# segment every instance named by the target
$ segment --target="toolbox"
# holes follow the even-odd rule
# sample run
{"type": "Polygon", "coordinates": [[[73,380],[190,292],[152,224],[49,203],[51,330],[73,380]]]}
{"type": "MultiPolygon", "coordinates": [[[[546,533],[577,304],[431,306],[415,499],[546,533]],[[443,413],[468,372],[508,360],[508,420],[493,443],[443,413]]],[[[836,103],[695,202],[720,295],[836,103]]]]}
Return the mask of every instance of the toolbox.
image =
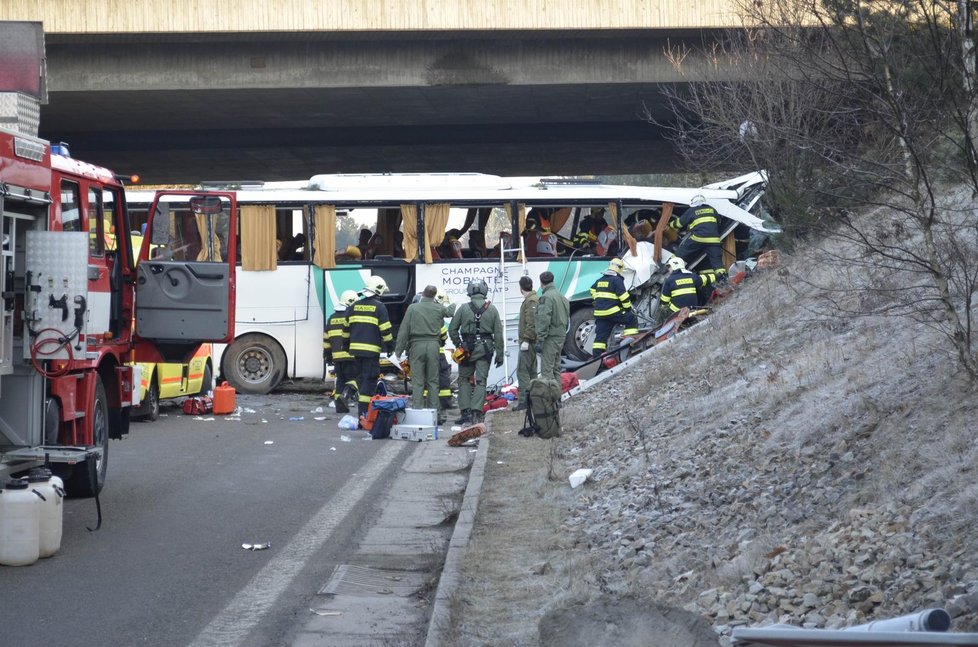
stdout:
{"type": "Polygon", "coordinates": [[[437,410],[433,409],[413,409],[407,408],[402,413],[397,423],[391,428],[391,438],[417,441],[434,440],[438,439],[437,410]]]}

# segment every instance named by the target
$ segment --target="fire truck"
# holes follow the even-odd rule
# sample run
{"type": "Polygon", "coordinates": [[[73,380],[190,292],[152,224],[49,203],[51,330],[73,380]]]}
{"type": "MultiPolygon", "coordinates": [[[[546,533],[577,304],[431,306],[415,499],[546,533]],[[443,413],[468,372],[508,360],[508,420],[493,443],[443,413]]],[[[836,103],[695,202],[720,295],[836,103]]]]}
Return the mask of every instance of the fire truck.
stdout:
{"type": "Polygon", "coordinates": [[[186,191],[154,204],[141,250],[132,248],[123,181],[106,169],[71,158],[65,147],[17,132],[0,130],[0,219],[3,228],[0,255],[0,481],[44,462],[63,478],[71,496],[96,496],[106,481],[110,439],[120,439],[128,433],[131,408],[138,404],[140,380],[138,362],[187,362],[202,342],[233,340],[235,239],[219,241],[217,231],[236,231],[234,195],[226,194],[200,196],[186,191]]]}

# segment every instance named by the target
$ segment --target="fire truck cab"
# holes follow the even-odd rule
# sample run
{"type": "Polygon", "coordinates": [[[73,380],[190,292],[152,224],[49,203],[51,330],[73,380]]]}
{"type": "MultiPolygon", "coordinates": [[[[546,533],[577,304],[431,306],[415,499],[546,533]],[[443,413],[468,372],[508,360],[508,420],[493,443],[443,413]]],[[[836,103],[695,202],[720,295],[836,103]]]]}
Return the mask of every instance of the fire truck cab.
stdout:
{"type": "Polygon", "coordinates": [[[129,235],[118,235],[130,231],[123,184],[110,171],[71,158],[63,148],[30,136],[0,129],[0,221],[3,225],[0,257],[0,480],[45,462],[64,479],[69,495],[95,496],[105,484],[110,439],[127,435],[131,407],[139,402],[139,362],[188,361],[202,342],[233,339],[234,250],[215,247],[217,227],[236,228],[234,196],[185,197],[178,207],[155,208],[149,226],[155,244],[146,236],[141,250],[132,249],[129,235]],[[152,247],[158,257],[148,258],[152,247]]]}

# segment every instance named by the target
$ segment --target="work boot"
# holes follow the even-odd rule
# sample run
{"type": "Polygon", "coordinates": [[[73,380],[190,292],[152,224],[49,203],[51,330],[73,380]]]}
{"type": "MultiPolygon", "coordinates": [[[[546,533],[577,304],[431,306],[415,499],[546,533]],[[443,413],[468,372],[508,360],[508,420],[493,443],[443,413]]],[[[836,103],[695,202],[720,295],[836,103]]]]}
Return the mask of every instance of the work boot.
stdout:
{"type": "Polygon", "coordinates": [[[475,424],[479,423],[484,422],[485,418],[484,412],[480,410],[474,410],[470,412],[471,414],[470,424],[475,424]]]}
{"type": "Polygon", "coordinates": [[[334,398],[334,404],[336,412],[343,414],[349,413],[350,409],[346,401],[342,397],[338,396],[334,398]]]}
{"type": "Polygon", "coordinates": [[[466,410],[462,410],[460,417],[454,421],[455,424],[460,425],[465,425],[471,423],[471,418],[472,410],[464,409],[466,410]]]}

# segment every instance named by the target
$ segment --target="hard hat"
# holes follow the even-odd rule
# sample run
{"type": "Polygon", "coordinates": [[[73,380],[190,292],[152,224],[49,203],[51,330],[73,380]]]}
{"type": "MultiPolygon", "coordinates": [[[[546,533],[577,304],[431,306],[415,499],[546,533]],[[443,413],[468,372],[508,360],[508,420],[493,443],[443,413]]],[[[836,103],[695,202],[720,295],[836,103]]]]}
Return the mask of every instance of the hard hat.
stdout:
{"type": "Polygon", "coordinates": [[[488,286],[482,279],[468,282],[467,289],[467,294],[471,297],[477,294],[484,296],[488,296],[488,286]]]}
{"type": "Polygon", "coordinates": [[[388,286],[383,278],[379,276],[371,275],[365,282],[365,291],[369,291],[378,296],[385,294],[388,290],[388,286]]]}
{"type": "Polygon", "coordinates": [[[624,261],[620,258],[613,258],[609,263],[608,270],[612,271],[619,275],[623,275],[625,267],[624,261]]]}
{"type": "Polygon", "coordinates": [[[452,354],[452,358],[456,363],[460,363],[468,359],[472,355],[469,351],[463,348],[459,347],[454,350],[452,354]]]}
{"type": "Polygon", "coordinates": [[[690,206],[697,206],[706,202],[705,198],[702,194],[697,194],[692,198],[690,202],[690,206]]]}
{"type": "Polygon", "coordinates": [[[672,271],[686,271],[686,264],[684,260],[680,257],[676,255],[672,255],[667,262],[667,267],[672,271]]]}
{"type": "Polygon", "coordinates": [[[442,305],[448,305],[450,302],[449,296],[447,294],[442,288],[438,288],[435,298],[436,302],[442,305]]]}
{"type": "Polygon", "coordinates": [[[357,292],[353,290],[346,290],[341,294],[339,302],[342,305],[348,307],[350,306],[358,300],[357,292]]]}

